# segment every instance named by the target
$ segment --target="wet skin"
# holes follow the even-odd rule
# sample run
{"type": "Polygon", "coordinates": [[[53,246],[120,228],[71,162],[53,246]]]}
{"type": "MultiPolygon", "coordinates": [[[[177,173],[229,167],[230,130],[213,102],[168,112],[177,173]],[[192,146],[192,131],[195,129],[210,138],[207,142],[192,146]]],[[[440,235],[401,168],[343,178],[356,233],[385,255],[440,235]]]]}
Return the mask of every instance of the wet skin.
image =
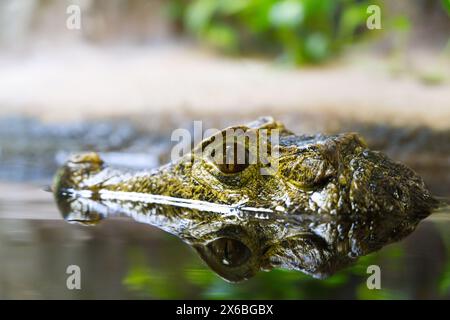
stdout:
{"type": "MultiPolygon", "coordinates": [[[[404,165],[394,162],[381,153],[369,150],[359,135],[352,133],[330,136],[300,136],[294,134],[272,119],[262,118],[250,124],[234,128],[259,136],[265,130],[271,134],[278,130],[280,140],[269,157],[269,164],[261,162],[238,164],[225,164],[215,158],[209,150],[229,147],[221,138],[225,131],[202,141],[191,153],[172,163],[150,172],[123,172],[106,166],[95,152],[73,156],[58,172],[53,187],[60,209],[72,221],[95,221],[111,212],[127,214],[174,234],[194,247],[211,268],[227,280],[238,281],[251,277],[258,271],[279,267],[299,270],[319,278],[327,276],[352,262],[357,257],[379,249],[386,244],[400,239],[412,232],[421,219],[429,215],[437,205],[421,178],[404,165]],[[146,202],[139,195],[160,195],[230,206],[235,210],[229,213],[201,211],[146,202]],[[247,207],[264,209],[265,219],[244,211],[247,207]],[[270,175],[261,174],[261,168],[269,169],[270,175]]],[[[244,142],[245,158],[256,152],[255,148],[244,142]]]]}

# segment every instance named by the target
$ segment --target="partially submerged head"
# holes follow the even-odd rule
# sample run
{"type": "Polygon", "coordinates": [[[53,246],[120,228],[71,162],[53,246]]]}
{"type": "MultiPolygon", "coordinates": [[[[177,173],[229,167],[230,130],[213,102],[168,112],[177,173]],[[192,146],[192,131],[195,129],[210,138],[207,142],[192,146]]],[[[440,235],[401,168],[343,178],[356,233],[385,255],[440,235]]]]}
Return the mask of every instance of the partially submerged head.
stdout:
{"type": "MultiPolygon", "coordinates": [[[[74,156],[57,172],[53,188],[61,210],[69,221],[90,224],[96,224],[111,208],[101,202],[95,195],[103,190],[168,196],[196,201],[205,201],[212,205],[230,205],[234,208],[248,207],[267,210],[285,218],[295,218],[296,224],[286,223],[282,220],[262,220],[223,214],[212,214],[184,209],[172,209],[134,200],[126,206],[121,197],[114,208],[136,217],[142,215],[145,222],[177,235],[192,246],[212,269],[227,280],[238,281],[249,278],[259,271],[278,267],[300,270],[318,277],[329,275],[356,257],[378,249],[385,244],[397,240],[410,233],[422,218],[426,217],[437,204],[420,177],[407,167],[391,160],[381,153],[370,150],[358,134],[350,133],[329,136],[321,135],[310,136],[293,134],[280,123],[267,117],[250,124],[227,128],[204,140],[192,152],[154,172],[127,173],[107,167],[95,152],[74,156]],[[68,190],[90,191],[92,196],[90,200],[65,199],[61,193],[68,190]],[[230,133],[233,139],[226,139],[230,133]]],[[[109,195],[108,203],[113,204],[115,199],[109,195]]]]}

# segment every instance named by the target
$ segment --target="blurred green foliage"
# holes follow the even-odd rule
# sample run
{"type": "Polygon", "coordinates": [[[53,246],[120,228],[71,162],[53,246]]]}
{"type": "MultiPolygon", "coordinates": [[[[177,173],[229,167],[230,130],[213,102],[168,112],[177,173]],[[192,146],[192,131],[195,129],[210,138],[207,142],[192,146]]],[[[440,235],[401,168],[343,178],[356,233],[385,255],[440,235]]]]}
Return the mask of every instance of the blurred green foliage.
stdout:
{"type": "Polygon", "coordinates": [[[450,0],[441,0],[444,8],[450,17],[450,0]]]}
{"type": "Polygon", "coordinates": [[[321,299],[340,298],[344,292],[355,299],[400,299],[411,298],[407,292],[391,290],[382,283],[382,290],[371,290],[367,288],[366,281],[368,276],[367,269],[369,265],[382,263],[392,271],[402,273],[404,252],[402,246],[395,245],[386,247],[382,252],[377,252],[360,258],[356,264],[339,272],[327,279],[319,280],[298,271],[292,271],[281,269],[275,269],[269,272],[261,272],[253,278],[243,283],[238,284],[226,282],[209,269],[204,267],[197,259],[180,264],[177,272],[150,267],[142,252],[136,250],[132,256],[130,268],[124,280],[124,285],[131,291],[136,292],[141,298],[177,299],[185,297],[207,299],[321,299]]]}
{"type": "Polygon", "coordinates": [[[140,250],[135,249],[135,250],[131,252],[130,259],[131,264],[127,274],[123,279],[123,283],[128,289],[138,293],[138,295],[144,298],[149,296],[153,297],[157,297],[161,299],[174,299],[182,297],[183,293],[177,285],[176,281],[170,281],[170,275],[157,269],[150,267],[146,261],[144,253],[140,250]]]}
{"type": "Polygon", "coordinates": [[[439,292],[442,296],[449,295],[450,293],[450,234],[448,231],[448,227],[447,225],[447,229],[445,225],[436,224],[444,240],[444,243],[446,247],[447,255],[446,261],[446,265],[441,276],[440,275],[439,288],[439,292]]]}
{"type": "Polygon", "coordinates": [[[261,53],[279,58],[285,62],[296,64],[313,63],[320,63],[340,52],[345,45],[354,42],[367,34],[366,21],[370,14],[367,10],[368,6],[375,4],[380,5],[377,1],[351,0],[205,0],[170,0],[169,11],[172,18],[185,30],[210,46],[231,54],[261,53]]]}

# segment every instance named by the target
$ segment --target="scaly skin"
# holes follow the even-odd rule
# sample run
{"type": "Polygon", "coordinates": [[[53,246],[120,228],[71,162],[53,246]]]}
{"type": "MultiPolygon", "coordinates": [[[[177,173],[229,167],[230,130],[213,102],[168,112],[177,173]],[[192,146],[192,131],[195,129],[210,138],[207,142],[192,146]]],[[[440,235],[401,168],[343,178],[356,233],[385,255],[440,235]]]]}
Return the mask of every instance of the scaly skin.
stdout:
{"type": "MultiPolygon", "coordinates": [[[[93,153],[74,156],[57,174],[53,189],[57,191],[64,188],[85,189],[95,191],[104,190],[147,193],[226,204],[244,203],[249,206],[279,209],[291,214],[324,214],[339,215],[366,214],[379,216],[393,214],[404,216],[427,215],[436,203],[422,180],[412,170],[401,164],[393,162],[381,153],[369,150],[357,134],[350,133],[333,136],[297,136],[286,130],[281,124],[270,119],[263,119],[248,126],[239,126],[247,130],[257,132],[262,129],[281,129],[279,152],[279,169],[272,175],[259,175],[260,164],[249,165],[245,170],[235,173],[223,173],[205,156],[195,151],[183,157],[178,161],[151,172],[127,173],[106,167],[98,155],[93,153]]],[[[210,138],[201,143],[198,149],[215,142],[210,138]]]]}
{"type": "MultiPolygon", "coordinates": [[[[260,175],[260,169],[265,166],[260,162],[246,166],[225,166],[215,163],[203,150],[221,142],[213,137],[206,139],[189,154],[155,171],[134,173],[124,172],[107,167],[95,152],[72,157],[57,173],[53,187],[57,199],[65,215],[75,212],[79,215],[85,216],[85,207],[79,205],[80,199],[61,200],[65,190],[89,190],[92,194],[89,201],[97,201],[104,190],[159,195],[223,204],[270,209],[280,217],[264,221],[247,218],[236,219],[223,215],[184,209],[156,206],[152,204],[110,199],[107,207],[114,203],[116,211],[136,216],[143,215],[148,217],[146,221],[178,236],[193,246],[213,269],[226,279],[236,281],[248,278],[258,271],[279,267],[297,269],[317,277],[327,276],[359,256],[381,248],[384,244],[400,239],[410,233],[437,205],[421,178],[404,165],[389,160],[385,155],[368,149],[361,137],[353,133],[330,136],[298,136],[285,129],[283,125],[271,119],[264,118],[245,126],[233,127],[258,135],[266,128],[271,135],[276,128],[280,133],[278,152],[278,167],[273,167],[271,175],[260,175]],[[239,256],[245,255],[245,251],[238,243],[244,244],[251,254],[233,267],[221,263],[223,254],[239,256]]],[[[248,153],[256,152],[252,146],[245,145],[248,153]]],[[[96,210],[88,210],[89,215],[96,210]]]]}

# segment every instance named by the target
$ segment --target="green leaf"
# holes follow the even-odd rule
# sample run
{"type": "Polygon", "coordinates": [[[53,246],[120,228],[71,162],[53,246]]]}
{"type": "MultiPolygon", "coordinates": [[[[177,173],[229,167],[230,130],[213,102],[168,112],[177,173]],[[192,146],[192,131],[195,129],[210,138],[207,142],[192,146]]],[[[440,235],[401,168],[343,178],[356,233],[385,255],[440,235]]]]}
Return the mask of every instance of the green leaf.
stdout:
{"type": "Polygon", "coordinates": [[[185,22],[188,29],[193,32],[198,33],[206,29],[211,20],[214,13],[217,7],[217,2],[214,0],[196,0],[193,4],[189,6],[186,12],[185,18],[185,22]]]}
{"type": "Polygon", "coordinates": [[[291,28],[300,25],[303,20],[304,16],[304,9],[302,3],[297,1],[289,0],[285,0],[283,1],[274,3],[269,13],[269,19],[272,25],[276,27],[286,27],[291,28]]]}
{"type": "Polygon", "coordinates": [[[348,7],[344,10],[343,15],[341,21],[341,35],[345,37],[352,36],[358,26],[365,24],[367,17],[366,6],[361,6],[353,5],[348,7]]]}
{"type": "Polygon", "coordinates": [[[308,36],[305,42],[305,53],[310,60],[316,62],[324,60],[328,55],[329,50],[328,39],[323,35],[319,33],[315,33],[308,36]]]}
{"type": "Polygon", "coordinates": [[[225,15],[232,15],[237,14],[246,9],[249,5],[249,1],[245,0],[222,0],[218,1],[219,5],[218,6],[218,10],[225,15]]]}
{"type": "Polygon", "coordinates": [[[235,31],[230,27],[226,25],[216,25],[208,28],[204,35],[204,37],[209,44],[214,47],[228,52],[232,52],[236,51],[238,47],[237,44],[237,39],[235,31]]]}

